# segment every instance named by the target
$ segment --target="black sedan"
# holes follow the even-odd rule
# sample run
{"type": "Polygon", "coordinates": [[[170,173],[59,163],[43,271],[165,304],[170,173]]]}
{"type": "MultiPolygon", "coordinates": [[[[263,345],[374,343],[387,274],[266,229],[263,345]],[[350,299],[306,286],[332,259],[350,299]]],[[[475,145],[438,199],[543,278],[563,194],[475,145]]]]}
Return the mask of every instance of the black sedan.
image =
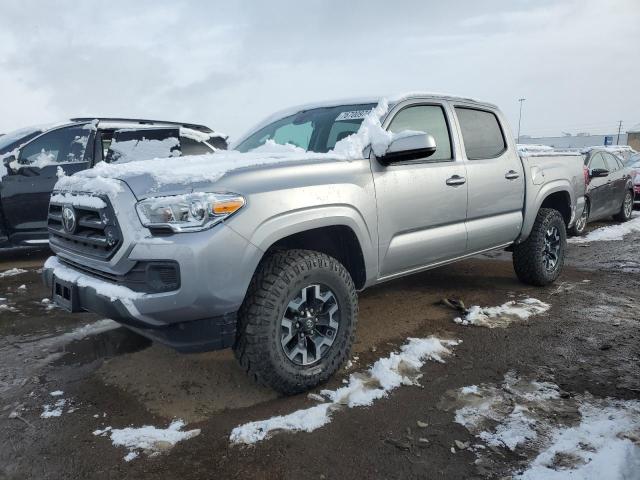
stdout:
{"type": "Polygon", "coordinates": [[[164,121],[114,118],[76,118],[63,123],[46,127],[25,128],[0,137],[0,247],[29,246],[48,243],[47,216],[50,194],[60,174],[70,175],[92,167],[99,162],[118,163],[172,156],[208,154],[227,147],[226,136],[214,132],[206,126],[164,121]]]}
{"type": "Polygon", "coordinates": [[[572,234],[579,235],[583,233],[588,222],[604,219],[613,216],[616,220],[624,222],[630,220],[633,210],[634,194],[631,170],[623,164],[622,160],[604,149],[593,148],[585,153],[585,174],[587,180],[585,209],[573,228],[572,234]]]}

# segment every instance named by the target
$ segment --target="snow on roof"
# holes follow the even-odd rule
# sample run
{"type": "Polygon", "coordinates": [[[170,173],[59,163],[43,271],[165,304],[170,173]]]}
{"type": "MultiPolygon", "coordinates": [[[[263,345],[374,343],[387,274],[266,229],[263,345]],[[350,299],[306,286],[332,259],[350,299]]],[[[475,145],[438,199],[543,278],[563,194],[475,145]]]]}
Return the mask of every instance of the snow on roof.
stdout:
{"type": "Polygon", "coordinates": [[[640,123],[639,123],[627,130],[627,133],[640,133],[640,123]]]}

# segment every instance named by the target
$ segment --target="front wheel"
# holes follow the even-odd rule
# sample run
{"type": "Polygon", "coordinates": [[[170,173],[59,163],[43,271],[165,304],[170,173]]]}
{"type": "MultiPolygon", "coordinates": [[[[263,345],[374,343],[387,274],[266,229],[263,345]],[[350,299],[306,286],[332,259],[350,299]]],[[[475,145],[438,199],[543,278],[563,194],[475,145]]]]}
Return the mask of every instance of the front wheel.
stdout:
{"type": "Polygon", "coordinates": [[[615,216],[614,214],[614,219],[618,221],[625,222],[631,219],[633,208],[633,195],[631,191],[626,191],[620,210],[615,216]]]}
{"type": "Polygon", "coordinates": [[[516,274],[523,283],[539,286],[545,286],[555,281],[563,269],[566,246],[566,229],[563,217],[556,209],[541,208],[538,213],[530,235],[527,240],[514,246],[513,253],[513,263],[516,274]]]}
{"type": "Polygon", "coordinates": [[[347,358],[354,340],[358,307],[356,290],[350,275],[343,265],[334,258],[319,252],[304,250],[290,250],[272,253],[263,262],[254,276],[239,314],[238,330],[234,352],[244,369],[258,382],[285,394],[297,394],[326,381],[341,365],[347,358]]]}
{"type": "Polygon", "coordinates": [[[579,236],[583,235],[588,221],[589,213],[589,203],[585,202],[582,214],[576,221],[573,227],[569,231],[570,234],[574,236],[579,236]]]}

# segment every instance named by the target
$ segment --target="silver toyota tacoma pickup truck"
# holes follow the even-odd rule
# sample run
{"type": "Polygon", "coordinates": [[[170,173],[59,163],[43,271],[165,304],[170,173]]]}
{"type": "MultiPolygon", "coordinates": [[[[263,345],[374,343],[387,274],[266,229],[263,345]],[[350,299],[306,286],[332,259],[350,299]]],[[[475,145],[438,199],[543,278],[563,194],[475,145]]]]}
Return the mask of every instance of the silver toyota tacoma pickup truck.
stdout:
{"type": "Polygon", "coordinates": [[[312,105],[275,114],[238,141],[233,151],[209,156],[105,165],[59,180],[50,204],[48,225],[53,256],[46,263],[42,273],[56,303],[71,311],[87,310],[113,319],[139,333],[185,353],[232,347],[243,368],[258,381],[286,394],[304,391],[328,379],[348,357],[354,339],[358,309],[357,292],[376,284],[495,249],[512,250],[515,273],[522,282],[542,286],[554,282],[563,268],[567,229],[583,211],[585,186],[580,155],[519,156],[504,115],[493,105],[465,98],[428,94],[412,94],[386,99],[372,98],[312,105]]]}

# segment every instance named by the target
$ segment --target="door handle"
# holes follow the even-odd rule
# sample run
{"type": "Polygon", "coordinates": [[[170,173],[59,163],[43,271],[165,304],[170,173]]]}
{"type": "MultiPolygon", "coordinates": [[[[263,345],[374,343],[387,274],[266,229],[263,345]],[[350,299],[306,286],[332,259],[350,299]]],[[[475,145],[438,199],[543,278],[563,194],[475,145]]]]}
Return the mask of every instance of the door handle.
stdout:
{"type": "Polygon", "coordinates": [[[519,174],[515,171],[514,170],[510,170],[505,174],[505,178],[509,180],[513,180],[519,178],[519,174]]]}
{"type": "Polygon", "coordinates": [[[466,183],[466,179],[464,177],[457,175],[453,175],[453,176],[449,178],[446,180],[446,184],[450,186],[457,186],[466,183]]]}

